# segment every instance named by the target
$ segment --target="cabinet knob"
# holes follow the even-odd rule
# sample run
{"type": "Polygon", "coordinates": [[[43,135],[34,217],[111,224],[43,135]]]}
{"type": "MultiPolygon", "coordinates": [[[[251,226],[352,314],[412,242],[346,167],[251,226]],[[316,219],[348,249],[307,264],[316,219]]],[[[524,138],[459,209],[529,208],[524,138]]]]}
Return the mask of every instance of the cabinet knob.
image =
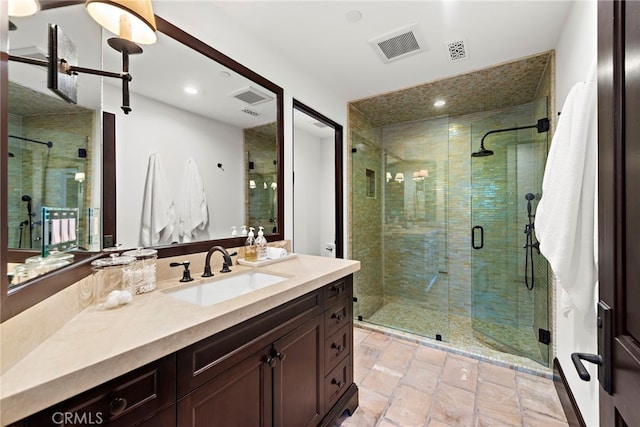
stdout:
{"type": "Polygon", "coordinates": [[[263,363],[264,363],[271,367],[271,368],[275,367],[275,366],[277,362],[275,358],[269,356],[265,356],[263,359],[263,363]]]}
{"type": "Polygon", "coordinates": [[[123,412],[126,408],[128,403],[126,399],[118,397],[117,397],[112,400],[111,401],[109,405],[110,413],[112,415],[117,415],[123,412]]]}
{"type": "Polygon", "coordinates": [[[286,354],[276,351],[275,357],[277,357],[282,363],[286,358],[286,354]]]}
{"type": "Polygon", "coordinates": [[[339,353],[345,348],[342,345],[334,343],[332,343],[331,347],[337,350],[337,353],[339,353]]]}
{"type": "Polygon", "coordinates": [[[337,295],[339,295],[343,292],[343,288],[340,286],[335,286],[334,285],[333,290],[337,295]]]}
{"type": "Polygon", "coordinates": [[[336,321],[336,322],[340,322],[343,318],[343,315],[341,313],[337,312],[335,313],[333,313],[331,317],[337,320],[336,321]]]}
{"type": "Polygon", "coordinates": [[[339,390],[344,384],[344,382],[340,380],[336,380],[335,377],[332,381],[332,384],[336,385],[338,388],[339,390]]]}

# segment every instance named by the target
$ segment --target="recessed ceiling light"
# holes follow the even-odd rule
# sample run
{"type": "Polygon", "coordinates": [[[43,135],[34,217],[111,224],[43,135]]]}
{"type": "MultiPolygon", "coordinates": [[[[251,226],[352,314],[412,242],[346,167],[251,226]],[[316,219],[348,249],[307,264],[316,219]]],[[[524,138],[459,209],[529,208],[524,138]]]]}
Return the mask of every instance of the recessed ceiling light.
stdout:
{"type": "Polygon", "coordinates": [[[346,19],[350,22],[357,22],[361,20],[362,18],[362,14],[360,11],[356,10],[350,10],[346,15],[346,19]]]}
{"type": "Polygon", "coordinates": [[[432,104],[436,107],[441,107],[445,105],[446,103],[446,101],[442,100],[438,100],[432,104]]]}
{"type": "Polygon", "coordinates": [[[192,86],[188,86],[184,88],[184,90],[187,94],[194,95],[198,94],[198,90],[194,87],[192,86]]]}

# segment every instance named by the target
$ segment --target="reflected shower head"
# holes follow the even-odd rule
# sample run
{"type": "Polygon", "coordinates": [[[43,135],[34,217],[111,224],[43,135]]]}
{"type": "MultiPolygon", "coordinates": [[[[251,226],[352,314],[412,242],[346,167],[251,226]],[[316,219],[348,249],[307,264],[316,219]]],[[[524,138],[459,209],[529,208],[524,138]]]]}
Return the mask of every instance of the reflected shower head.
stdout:
{"type": "Polygon", "coordinates": [[[494,152],[490,150],[488,150],[483,147],[480,147],[482,148],[478,151],[471,154],[472,157],[481,157],[490,156],[494,154],[494,152]]]}
{"type": "Polygon", "coordinates": [[[536,196],[535,195],[531,193],[527,193],[526,195],[525,193],[525,199],[529,201],[534,200],[536,196]]]}

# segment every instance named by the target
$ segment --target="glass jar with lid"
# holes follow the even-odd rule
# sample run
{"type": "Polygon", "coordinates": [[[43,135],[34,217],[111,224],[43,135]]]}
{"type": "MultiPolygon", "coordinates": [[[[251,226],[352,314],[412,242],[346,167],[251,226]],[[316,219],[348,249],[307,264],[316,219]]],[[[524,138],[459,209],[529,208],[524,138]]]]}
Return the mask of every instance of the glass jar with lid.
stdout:
{"type": "Polygon", "coordinates": [[[139,294],[153,291],[156,287],[156,270],[157,250],[153,249],[137,248],[137,249],[124,252],[122,256],[127,256],[135,258],[133,273],[133,278],[135,294],[139,294]]]}
{"type": "Polygon", "coordinates": [[[133,283],[133,274],[134,264],[136,260],[134,257],[124,256],[120,256],[117,254],[112,254],[108,257],[102,258],[96,260],[91,263],[93,271],[94,290],[97,304],[105,301],[108,295],[115,290],[128,290],[132,295],[136,292],[133,283]]]}

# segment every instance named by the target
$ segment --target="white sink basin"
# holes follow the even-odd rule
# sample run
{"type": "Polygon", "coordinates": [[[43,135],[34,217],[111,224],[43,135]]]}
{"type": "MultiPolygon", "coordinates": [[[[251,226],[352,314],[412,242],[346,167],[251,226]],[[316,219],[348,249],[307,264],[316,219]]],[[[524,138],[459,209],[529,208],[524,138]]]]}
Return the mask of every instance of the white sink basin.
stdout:
{"type": "Polygon", "coordinates": [[[180,289],[168,291],[167,294],[178,299],[202,306],[208,306],[249,293],[256,290],[287,280],[287,278],[265,273],[253,271],[239,274],[223,278],[215,278],[208,282],[180,289]]]}

